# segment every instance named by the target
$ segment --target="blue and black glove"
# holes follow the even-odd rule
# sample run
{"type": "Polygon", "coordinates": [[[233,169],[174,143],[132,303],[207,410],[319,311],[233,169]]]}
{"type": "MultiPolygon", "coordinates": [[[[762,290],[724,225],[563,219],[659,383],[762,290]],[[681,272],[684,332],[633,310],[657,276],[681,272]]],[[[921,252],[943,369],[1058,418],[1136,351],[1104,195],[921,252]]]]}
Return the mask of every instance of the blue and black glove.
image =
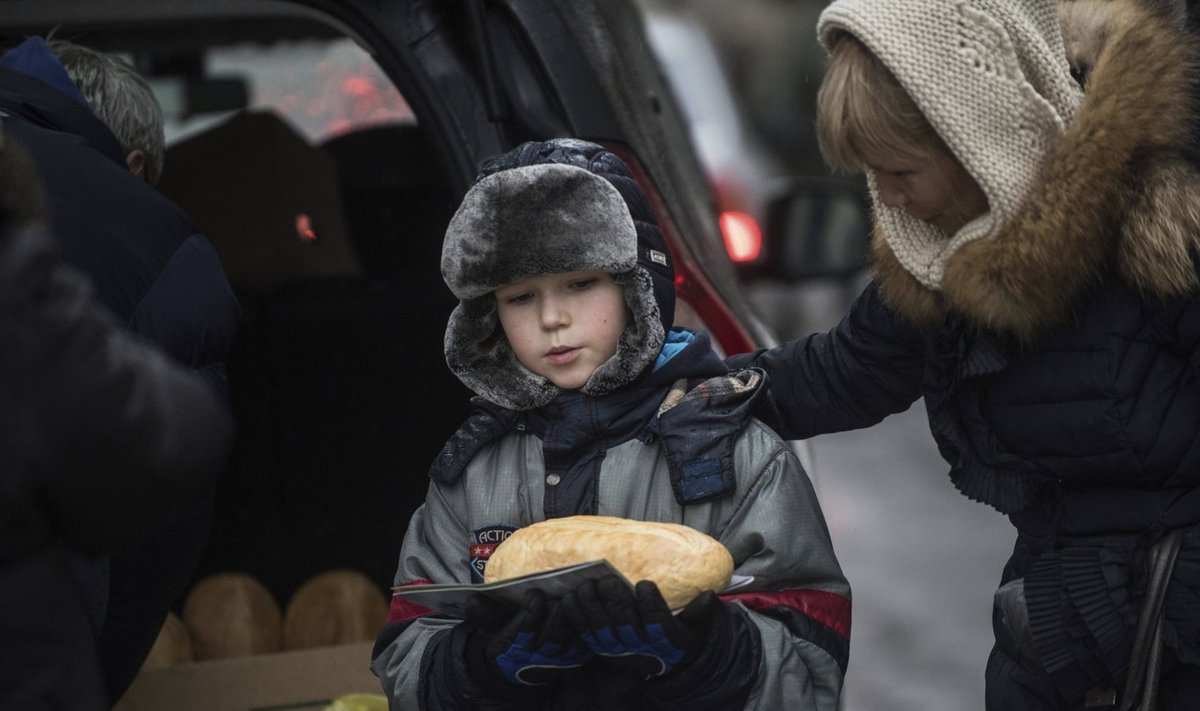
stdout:
{"type": "Polygon", "coordinates": [[[582,585],[562,598],[562,606],[587,647],[615,673],[645,680],[666,675],[691,663],[700,653],[707,642],[712,621],[721,604],[712,592],[705,592],[690,603],[677,615],[673,615],[653,581],[640,581],[633,589],[619,577],[609,576],[582,585]]]}
{"type": "Polygon", "coordinates": [[[467,608],[467,618],[475,628],[468,637],[466,659],[469,672],[476,682],[505,696],[511,696],[514,690],[547,685],[561,677],[565,672],[580,667],[593,658],[593,652],[585,646],[557,600],[550,600],[541,591],[531,590],[526,595],[520,608],[514,613],[512,608],[480,595],[472,599],[467,608]]]}

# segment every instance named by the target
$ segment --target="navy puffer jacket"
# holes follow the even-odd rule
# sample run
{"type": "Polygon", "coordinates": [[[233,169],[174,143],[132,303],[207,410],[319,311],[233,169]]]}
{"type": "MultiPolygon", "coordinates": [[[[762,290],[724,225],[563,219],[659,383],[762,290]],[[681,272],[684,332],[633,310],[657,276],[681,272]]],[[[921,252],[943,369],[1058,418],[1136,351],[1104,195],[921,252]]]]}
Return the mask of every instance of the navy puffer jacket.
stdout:
{"type": "MultiPolygon", "coordinates": [[[[181,209],[127,169],[123,147],[105,124],[92,112],[44,41],[33,37],[0,57],[0,130],[6,138],[27,148],[34,161],[33,177],[44,186],[50,223],[64,263],[86,274],[93,286],[93,296],[129,331],[155,343],[177,363],[197,373],[228,406],[227,358],[231,352],[240,316],[239,302],[225,275],[215,249],[181,209]]],[[[111,699],[118,699],[141,666],[172,604],[190,581],[206,545],[215,480],[209,482],[201,496],[157,510],[138,538],[110,555],[74,556],[72,567],[95,635],[111,699]]],[[[97,468],[91,475],[102,478],[106,473],[97,468]]]]}
{"type": "MultiPolygon", "coordinates": [[[[1200,664],[1200,363],[1200,302],[1188,297],[1149,301],[1114,281],[1089,296],[1070,322],[1033,347],[975,328],[956,316],[932,333],[920,333],[882,301],[877,283],[869,286],[837,328],[766,351],[734,357],[732,363],[766,368],[783,435],[794,439],[868,426],[924,397],[932,431],[955,485],[965,494],[1009,514],[1020,535],[1001,582],[1025,578],[1026,594],[1050,597],[1049,606],[1074,605],[1056,580],[1075,572],[1081,577],[1075,596],[1099,598],[1106,608],[1094,621],[1051,620],[1042,637],[1102,635],[1107,627],[1119,629],[1106,654],[1112,680],[1122,679],[1143,588],[1146,547],[1168,530],[1183,529],[1184,540],[1166,602],[1166,640],[1180,658],[1200,664]]],[[[1062,672],[1065,694],[1081,693],[1101,681],[1071,667],[1062,672]]],[[[1002,647],[1011,644],[1000,630],[1002,647]]]]}
{"type": "Polygon", "coordinates": [[[767,368],[785,436],[797,438],[869,426],[925,397],[933,434],[957,484],[965,494],[1007,513],[1015,513],[1056,489],[1107,485],[1135,489],[1189,487],[1200,483],[1200,391],[1196,376],[1200,361],[1200,304],[1190,297],[1148,302],[1126,287],[1114,281],[1090,296],[1067,328],[1057,330],[1032,349],[953,317],[931,335],[918,331],[883,303],[876,283],[868,287],[836,329],[730,361],[754,364],[767,368]]]}
{"type": "Polygon", "coordinates": [[[222,395],[227,391],[226,363],[240,317],[240,307],[211,243],[197,229],[186,214],[148,184],[134,177],[125,166],[123,150],[109,130],[88,108],[40,79],[0,66],[0,112],[4,133],[29,148],[47,194],[52,222],[65,262],[89,275],[95,285],[96,297],[129,329],[156,342],[181,364],[197,369],[222,395]]]}

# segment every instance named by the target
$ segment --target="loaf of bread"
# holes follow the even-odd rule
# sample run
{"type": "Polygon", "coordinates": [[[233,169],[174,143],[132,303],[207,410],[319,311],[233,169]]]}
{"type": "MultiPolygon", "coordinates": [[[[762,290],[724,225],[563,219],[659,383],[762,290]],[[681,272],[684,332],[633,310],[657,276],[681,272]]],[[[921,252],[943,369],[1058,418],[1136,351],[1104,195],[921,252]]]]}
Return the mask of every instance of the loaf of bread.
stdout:
{"type": "Polygon", "coordinates": [[[141,668],[143,670],[158,669],[193,661],[195,657],[193,650],[190,633],[180,617],[172,611],[168,611],[167,616],[141,668]]]}
{"type": "Polygon", "coordinates": [[[282,628],[283,650],[296,650],[373,641],[385,623],[388,615],[388,599],[379,586],[361,572],[348,569],[336,569],[321,573],[309,579],[292,594],[285,609],[282,628]]]}
{"type": "Polygon", "coordinates": [[[207,576],[193,586],[185,601],[182,618],[190,634],[195,660],[200,661],[274,653],[281,650],[282,636],[282,614],[276,600],[262,583],[248,574],[237,572],[222,572],[207,576]]]}
{"type": "Polygon", "coordinates": [[[496,548],[488,560],[485,570],[485,582],[492,582],[599,559],[605,559],[632,583],[647,579],[655,582],[671,610],[681,608],[705,590],[721,591],[730,583],[734,565],[731,554],[721,543],[704,533],[681,524],[640,521],[616,517],[582,515],[547,520],[517,530],[496,548]]]}

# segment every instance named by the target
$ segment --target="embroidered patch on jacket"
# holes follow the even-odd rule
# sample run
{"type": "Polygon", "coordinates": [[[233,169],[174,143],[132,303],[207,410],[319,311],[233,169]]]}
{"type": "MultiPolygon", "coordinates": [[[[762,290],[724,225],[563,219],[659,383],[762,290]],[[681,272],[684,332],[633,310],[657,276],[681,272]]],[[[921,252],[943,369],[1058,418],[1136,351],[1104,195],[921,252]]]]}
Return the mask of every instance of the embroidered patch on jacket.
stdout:
{"type": "Polygon", "coordinates": [[[469,552],[469,563],[471,570],[472,581],[476,583],[482,583],[487,561],[498,545],[508,538],[516,529],[515,527],[499,525],[492,525],[472,531],[469,552]]]}

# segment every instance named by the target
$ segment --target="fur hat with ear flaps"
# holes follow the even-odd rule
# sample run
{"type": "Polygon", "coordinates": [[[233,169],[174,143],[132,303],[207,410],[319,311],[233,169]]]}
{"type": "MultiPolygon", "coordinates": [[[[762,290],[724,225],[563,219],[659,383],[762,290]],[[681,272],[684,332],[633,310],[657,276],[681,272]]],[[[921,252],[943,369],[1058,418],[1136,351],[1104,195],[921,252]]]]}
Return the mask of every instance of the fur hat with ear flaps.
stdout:
{"type": "Polygon", "coordinates": [[[527,143],[486,163],[447,228],[440,267],[445,281],[460,302],[449,318],[444,344],[447,364],[463,383],[482,397],[516,411],[547,405],[561,391],[547,379],[526,369],[518,361],[500,327],[493,291],[502,286],[535,275],[579,271],[604,271],[622,286],[631,317],[614,355],[594,372],[581,391],[590,395],[603,395],[635,380],[657,359],[674,313],[673,273],[667,249],[646,197],[622,161],[598,145],[572,139],[527,143]]]}

